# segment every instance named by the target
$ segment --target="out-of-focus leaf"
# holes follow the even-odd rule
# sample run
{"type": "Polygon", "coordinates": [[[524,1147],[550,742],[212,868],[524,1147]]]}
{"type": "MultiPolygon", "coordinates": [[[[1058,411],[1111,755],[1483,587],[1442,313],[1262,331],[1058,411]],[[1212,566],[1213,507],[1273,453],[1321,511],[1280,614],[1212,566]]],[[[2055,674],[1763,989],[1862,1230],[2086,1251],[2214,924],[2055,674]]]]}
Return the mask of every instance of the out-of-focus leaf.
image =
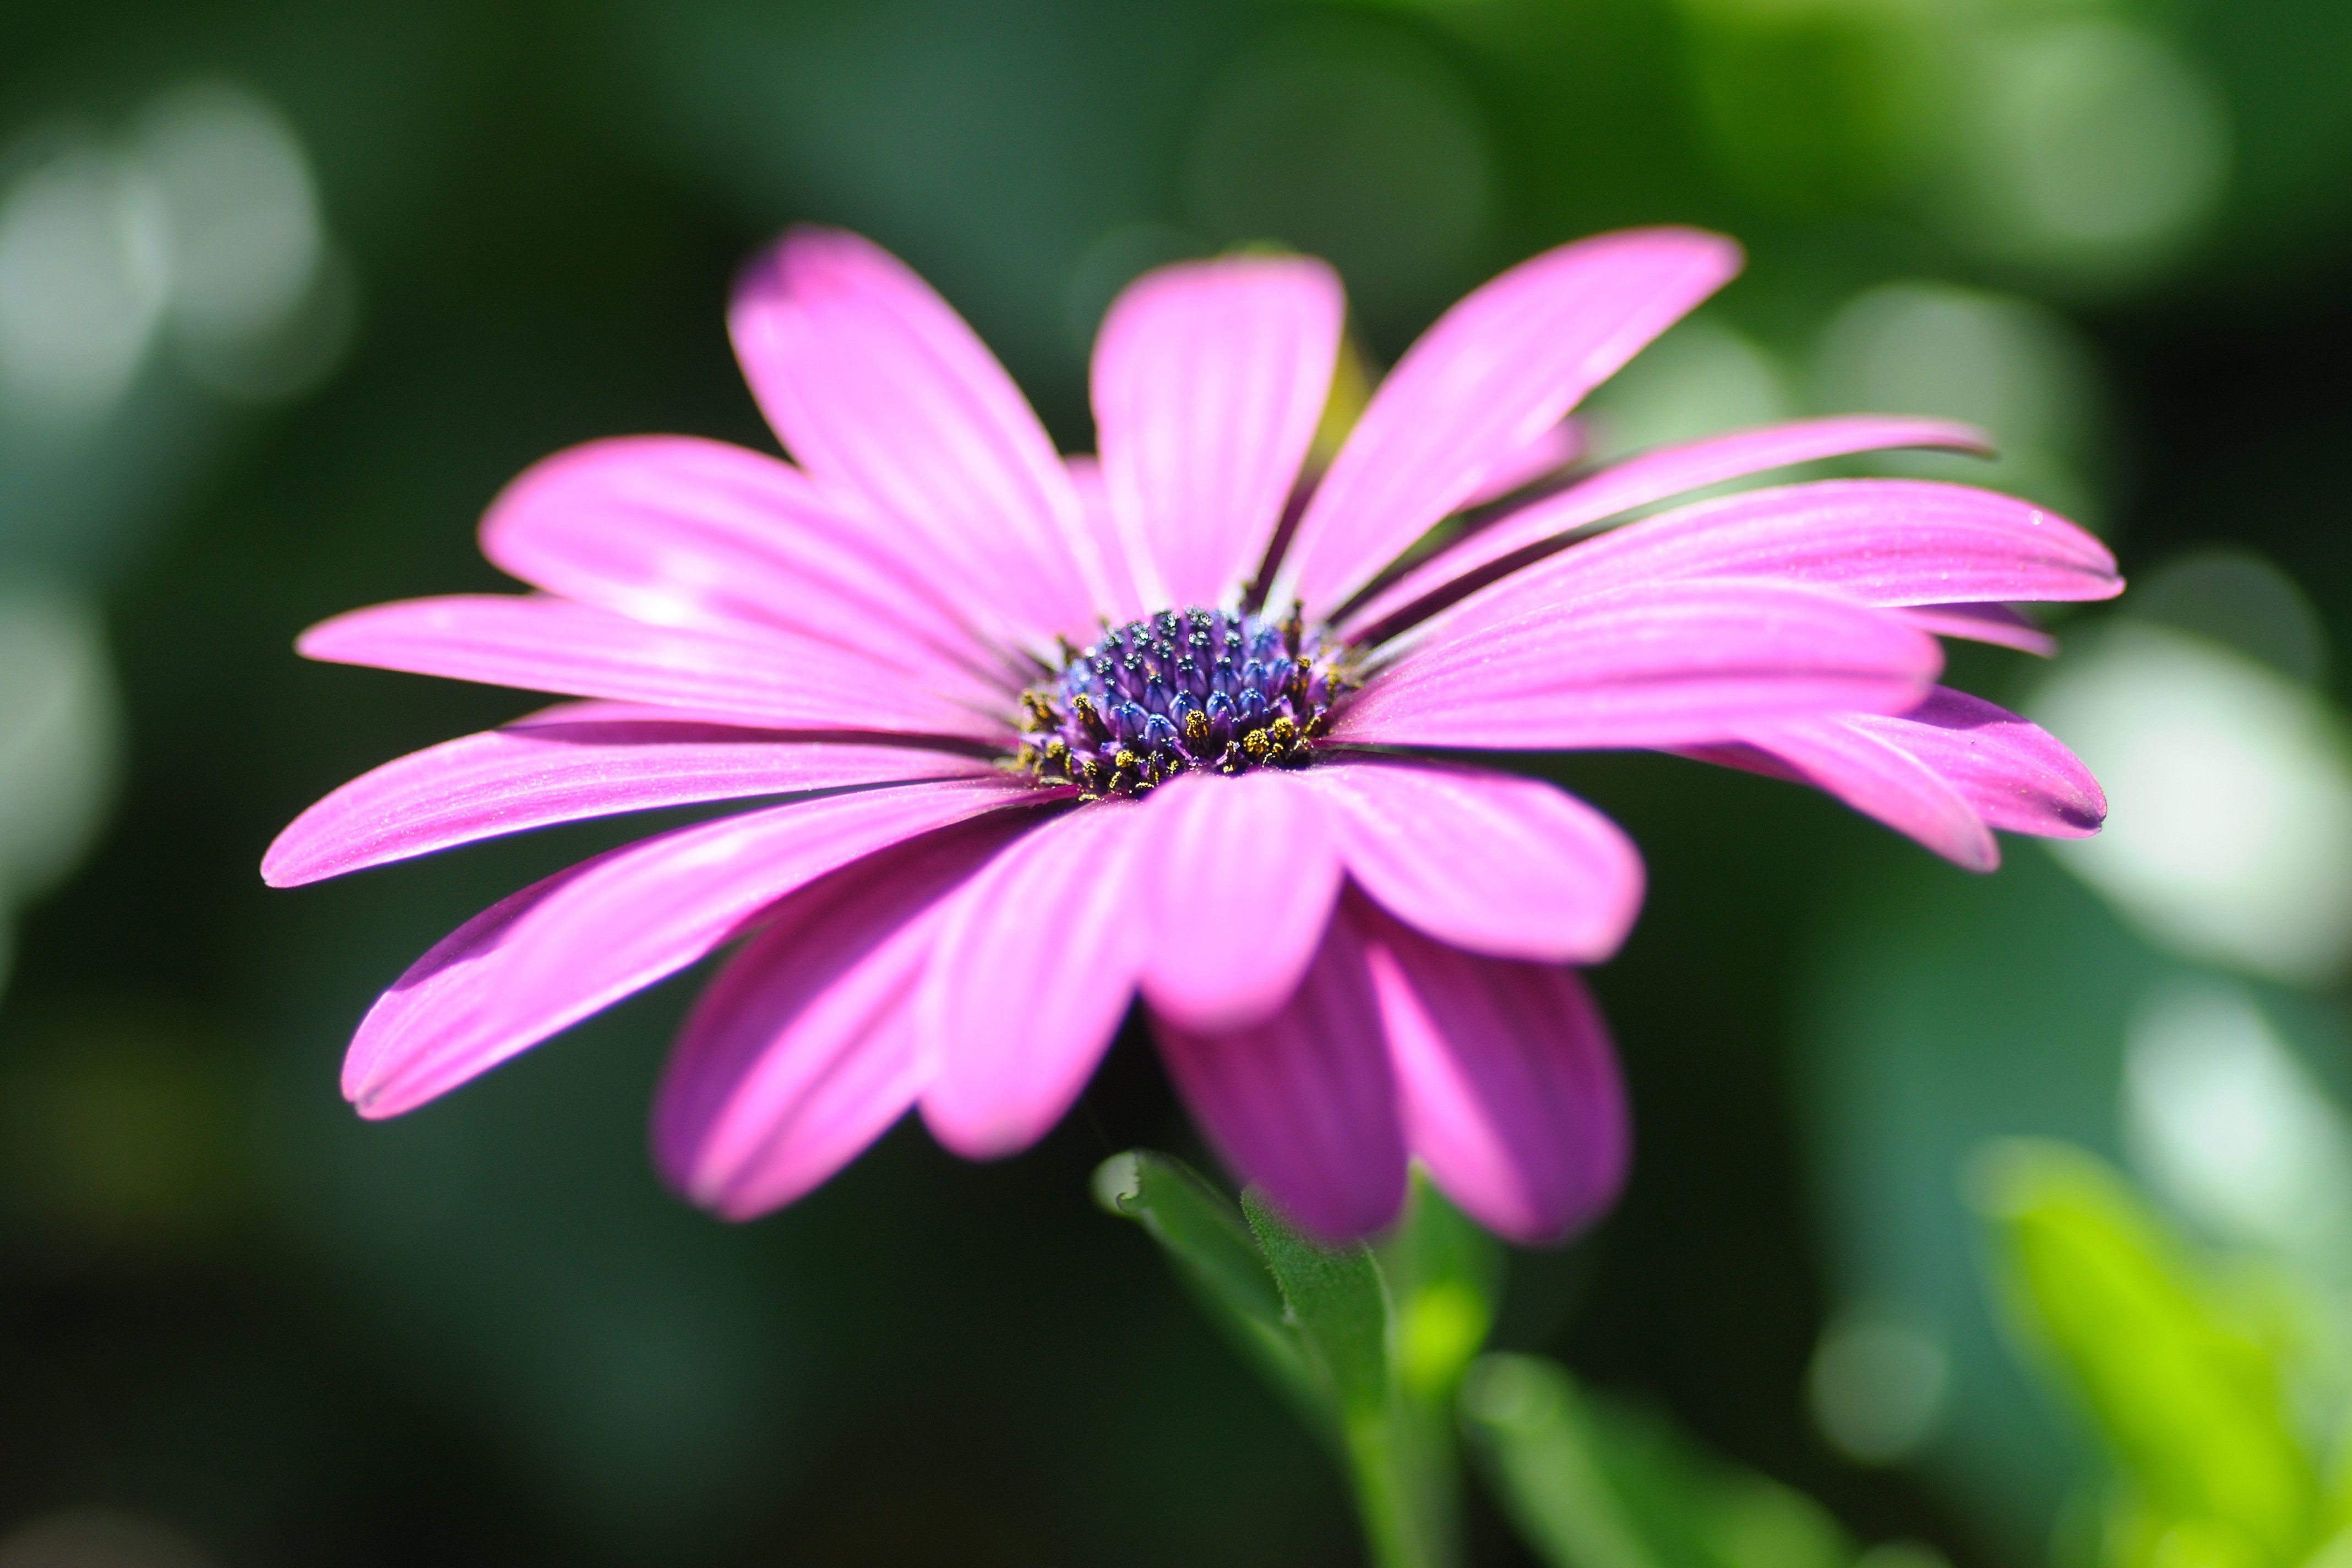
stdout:
{"type": "Polygon", "coordinates": [[[1539,1357],[1489,1354],[1473,1367],[1461,1393],[1462,1417],[1485,1471],[1522,1534],[1555,1568],[1845,1568],[1855,1556],[1851,1544],[1827,1512],[1799,1492],[1707,1456],[1662,1420],[1585,1394],[1564,1369],[1539,1357]]]}
{"type": "Polygon", "coordinates": [[[1377,1252],[1394,1312],[1394,1352],[1398,1375],[1410,1396],[1426,1403],[1450,1402],[1462,1373],[1483,1345],[1493,1324],[1506,1262],[1499,1243],[1445,1199],[1417,1169],[1402,1223],[1377,1252]]]}
{"type": "Polygon", "coordinates": [[[1283,1296],[1240,1208],[1183,1162],[1148,1150],[1115,1155],[1098,1167],[1093,1180],[1096,1197],[1107,1211],[1138,1222],[1168,1256],[1187,1288],[1209,1317],[1313,1426],[1333,1437],[1324,1396],[1301,1352],[1299,1338],[1286,1318],[1283,1296]]]}
{"type": "Polygon", "coordinates": [[[2292,1432],[2276,1360],[2123,1183],[2095,1159],[2065,1144],[2019,1141],[1989,1146],[1973,1164],[1970,1197],[1992,1225],[1998,1283],[2014,1325],[2079,1401],[2126,1477],[2130,1496],[2107,1530],[2108,1558],[2116,1563],[2191,1562],[2216,1565],[2300,1563],[2317,1543],[2319,1485],[2313,1462],[2292,1432]]]}

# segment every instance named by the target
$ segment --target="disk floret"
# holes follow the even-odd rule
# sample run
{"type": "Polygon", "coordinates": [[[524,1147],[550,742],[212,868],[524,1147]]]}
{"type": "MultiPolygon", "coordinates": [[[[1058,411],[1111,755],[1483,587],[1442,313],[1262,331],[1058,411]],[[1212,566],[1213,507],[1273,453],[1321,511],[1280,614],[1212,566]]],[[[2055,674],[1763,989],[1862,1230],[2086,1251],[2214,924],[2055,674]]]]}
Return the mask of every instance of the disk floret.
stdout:
{"type": "Polygon", "coordinates": [[[1077,784],[1083,798],[1140,793],[1190,768],[1235,774],[1255,767],[1297,767],[1308,762],[1334,704],[1353,683],[1318,629],[1307,627],[1296,605],[1280,622],[1236,610],[1174,609],[1111,628],[1085,649],[1066,647],[1059,672],[1023,693],[1024,742],[1015,761],[1043,784],[1077,784]]]}

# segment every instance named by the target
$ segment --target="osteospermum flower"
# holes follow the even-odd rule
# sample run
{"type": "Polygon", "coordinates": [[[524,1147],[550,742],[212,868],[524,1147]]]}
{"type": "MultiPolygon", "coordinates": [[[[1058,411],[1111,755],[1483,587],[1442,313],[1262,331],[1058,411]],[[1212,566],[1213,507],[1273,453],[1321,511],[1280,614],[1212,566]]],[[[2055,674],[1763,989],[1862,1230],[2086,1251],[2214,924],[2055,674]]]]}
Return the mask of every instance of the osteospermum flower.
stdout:
{"type": "Polygon", "coordinates": [[[511,895],[434,946],[369,1011],[349,1051],[343,1087],[364,1116],[404,1112],[728,943],[741,943],[693,1009],[658,1091],[656,1159],[682,1194],[732,1217],[769,1211],[821,1183],[913,1106],[950,1149],[988,1158],[1031,1144],[1068,1109],[1139,996],[1174,1083],[1222,1153],[1321,1234],[1364,1233],[1396,1213],[1410,1157],[1489,1227],[1528,1240],[1563,1235],[1611,1199],[1625,1168],[1628,1117],[1605,1028],[1576,972],[1618,948],[1642,900],[1642,864],[1620,829],[1550,784],[1420,753],[1657,747],[1812,783],[1968,867],[1995,863],[1991,830],[2088,834],[2105,812],[2096,784],[2056,741],[2010,713],[1937,686],[1940,636],[2036,646],[2013,601],[2101,599],[2120,589],[2108,552],[2061,518],[2006,496],[1937,482],[1826,480],[1712,498],[1601,531],[1633,510],[1738,476],[1875,447],[1981,447],[1977,432],[1928,419],[1847,417],[1786,425],[1652,452],[1570,479],[1414,559],[1433,525],[1569,457],[1577,401],[1738,269],[1728,240],[1666,228],[1568,244],[1505,273],[1450,310],[1381,383],[1327,470],[1303,473],[1341,344],[1341,285],[1314,259],[1245,256],[1162,268],[1130,286],[1108,313],[1091,365],[1099,458],[1063,459],[999,363],[948,306],[896,259],[847,233],[796,230],[745,274],[729,323],[750,385],[793,461],[686,437],[602,440],[545,459],[497,498],[480,532],[488,559],[541,592],[394,603],[329,620],[300,639],[309,657],[588,698],[390,763],[314,805],[268,851],[264,876],[289,886],[538,826],[689,802],[793,797],[614,849],[511,895]]]}

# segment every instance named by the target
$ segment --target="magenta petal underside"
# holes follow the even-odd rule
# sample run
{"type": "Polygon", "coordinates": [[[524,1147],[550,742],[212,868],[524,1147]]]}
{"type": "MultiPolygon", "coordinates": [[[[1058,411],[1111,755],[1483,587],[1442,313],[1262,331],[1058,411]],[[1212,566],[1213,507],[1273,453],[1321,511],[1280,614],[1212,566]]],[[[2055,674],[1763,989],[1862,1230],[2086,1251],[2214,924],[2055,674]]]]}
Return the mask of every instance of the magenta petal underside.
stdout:
{"type": "Polygon", "coordinates": [[[981,758],[910,745],[810,737],[696,721],[667,710],[630,703],[565,704],[510,725],[436,745],[378,767],[320,800],[280,834],[264,858],[262,878],[274,888],[299,885],[483,839],[557,824],[654,808],[850,786],[996,774],[994,765],[981,758]]]}
{"type": "Polygon", "coordinates": [[[1606,1208],[1621,1187],[1631,1151],[1630,1116],[1606,1026],[1584,984],[1567,968],[1478,957],[1428,940],[1392,921],[1375,925],[1370,958],[1397,1080],[1406,1142],[1440,1189],[1486,1227],[1517,1242],[1557,1242],[1606,1208]]]}
{"type": "Polygon", "coordinates": [[[1029,405],[1001,364],[950,307],[901,262],[865,239],[838,230],[799,227],[744,271],[730,311],[730,332],[753,394],[786,447],[807,472],[859,497],[907,535],[891,541],[895,552],[935,551],[969,585],[962,601],[992,615],[992,630],[1035,637],[1090,631],[1101,593],[1095,550],[1059,457],[1029,405]]]}
{"type": "Polygon", "coordinates": [[[2095,834],[2106,816],[2106,799],[2094,776],[2071,750],[2042,728],[1980,698],[1940,687],[1920,707],[1902,715],[1853,715],[1845,722],[1907,751],[1948,781],[1993,827],[2039,836],[2077,837],[2095,834]]]}
{"type": "Polygon", "coordinates": [[[1449,584],[1566,533],[1700,488],[1803,462],[1895,447],[1935,447],[1989,454],[1989,439],[1973,426],[1922,417],[1843,416],[1775,425],[1654,449],[1620,461],[1507,516],[1437,552],[1356,608],[1341,623],[1342,633],[1352,636],[1382,624],[1449,584]]]}
{"type": "Polygon", "coordinates": [[[1559,422],[1588,392],[1737,272],[1741,253],[1728,239],[1691,230],[1661,228],[1612,234],[1560,247],[1511,268],[1458,302],[1418,340],[1380,386],[1303,514],[1274,603],[1296,592],[1312,618],[1327,616],[1438,521],[1474,494],[1490,473],[1559,422]]]}
{"type": "Polygon", "coordinates": [[[2079,759],[2046,731],[1982,699],[1938,687],[1922,705],[1903,715],[1852,714],[1754,728],[1736,748],[1696,748],[1691,755],[1811,784],[1969,869],[1988,872],[2000,863],[1990,827],[2045,837],[2079,837],[2096,833],[2106,813],[2104,793],[2079,759]]]}
{"type": "Polygon", "coordinates": [[[1912,624],[1937,636],[1987,643],[2048,658],[2056,652],[2058,640],[2017,609],[2001,604],[1956,604],[1905,607],[1901,612],[1912,624]]]}
{"type": "Polygon", "coordinates": [[[883,731],[1004,742],[1012,733],[1008,721],[924,689],[904,674],[851,650],[779,631],[753,640],[652,625],[562,599],[514,595],[454,595],[381,605],[331,618],[306,631],[296,645],[306,658],[560,694],[669,706],[781,728],[883,731]]]}
{"type": "Polygon", "coordinates": [[[390,1117],[435,1098],[569,1026],[697,961],[738,932],[765,908],[815,878],[891,844],[991,811],[1031,805],[1039,794],[1023,783],[994,779],[941,781],[793,803],[679,829],[593,858],[507,898],[436,944],[379,999],[361,1025],[346,1058],[342,1089],[364,1116],[390,1117]]]}
{"type": "Polygon", "coordinates": [[[1298,782],[1330,802],[1341,856],[1350,879],[1390,914],[1439,942],[1494,956],[1558,963],[1598,963],[1614,954],[1639,911],[1645,880],[1639,855],[1622,831],[1583,802],[1543,781],[1486,770],[1382,760],[1327,762],[1298,775],[1298,782]]]}
{"type": "Polygon", "coordinates": [[[1678,508],[1585,542],[1480,591],[1426,624],[1453,635],[1467,627],[1645,584],[1698,577],[1744,577],[1808,584],[1880,606],[2021,601],[2079,601],[2110,598],[2123,589],[2113,556],[2095,538],[2058,516],[2017,498],[1969,487],[1919,480],[1827,480],[1745,492],[1678,508]]]}
{"type": "Polygon", "coordinates": [[[931,834],[835,872],[776,905],[768,926],[750,942],[697,1001],[666,1070],[653,1116],[656,1159],[668,1182],[687,1197],[731,1219],[748,1218],[790,1203],[844,1166],[910,1107],[922,1088],[923,1073],[912,999],[936,942],[946,898],[1024,826],[1019,818],[990,818],[931,834]]]}
{"type": "Polygon", "coordinates": [[[1331,922],[1315,962],[1284,1009],[1260,1024],[1220,1034],[1194,1034],[1154,1015],[1154,1032],[1171,1077],[1209,1138],[1243,1178],[1262,1185],[1288,1215],[1316,1235],[1337,1240],[1378,1230],[1393,1219],[1403,1198],[1405,1150],[1379,1006],[1362,936],[1345,914],[1331,922]]]}
{"type": "Polygon", "coordinates": [[[1293,992],[1320,944],[1341,884],[1341,868],[1326,800],[1297,777],[1261,771],[1229,778],[1197,773],[1181,775],[1153,791],[1135,874],[1151,931],[1140,978],[1144,996],[1157,1014],[1189,1030],[1213,1033],[1260,1021],[1279,1008],[1293,992]]]}
{"type": "Polygon", "coordinates": [[[847,647],[950,690],[973,690],[972,669],[996,674],[1003,657],[968,629],[956,605],[957,583],[927,551],[892,550],[885,536],[794,468],[771,457],[719,442],[677,437],[639,437],[596,441],[542,459],[506,487],[487,513],[479,533],[484,554],[502,570],[547,592],[641,621],[756,638],[778,629],[847,647]]]}
{"type": "Polygon", "coordinates": [[[1162,268],[1129,285],[1109,309],[1095,345],[1091,380],[1100,458],[1110,501],[1131,559],[1152,563],[1163,605],[1214,605],[1227,601],[1259,565],[1314,435],[1332,378],[1345,311],[1340,281],[1327,265],[1310,258],[1243,256],[1162,268]]]}
{"type": "Polygon", "coordinates": [[[1139,917],[1130,869],[1146,811],[1144,803],[1108,799],[1050,821],[1008,847],[957,895],[917,997],[918,1021],[930,1074],[920,1103],[924,1120],[943,1145],[971,1158],[991,1158],[1015,1152],[1041,1138],[1075,1101],[1127,1012],[1144,958],[1146,921],[1139,917]]]}
{"type": "Polygon", "coordinates": [[[1822,712],[1907,710],[1923,700],[1942,665],[1937,641],[1893,616],[1812,589],[1771,583],[1701,581],[1665,584],[1582,599],[1568,612],[1548,610],[1418,647],[1373,677],[1333,726],[1335,740],[1366,743],[1535,749],[1690,745],[1732,738],[1757,721],[1822,712]]]}
{"type": "Polygon", "coordinates": [[[1723,746],[1687,749],[1684,755],[1811,785],[1901,833],[1937,854],[1971,871],[1990,872],[2000,862],[2000,850],[1988,826],[1959,793],[1932,769],[1899,747],[1835,719],[1814,719],[1758,728],[1748,741],[1723,746]]]}

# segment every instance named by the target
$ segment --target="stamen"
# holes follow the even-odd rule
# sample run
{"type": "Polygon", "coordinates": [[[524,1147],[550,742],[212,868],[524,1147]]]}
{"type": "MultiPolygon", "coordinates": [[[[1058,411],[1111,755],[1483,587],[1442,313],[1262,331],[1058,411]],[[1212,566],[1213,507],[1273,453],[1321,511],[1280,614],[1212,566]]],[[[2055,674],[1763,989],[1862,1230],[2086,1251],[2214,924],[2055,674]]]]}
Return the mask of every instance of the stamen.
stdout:
{"type": "Polygon", "coordinates": [[[1236,611],[1188,607],[1105,629],[1084,649],[1063,645],[1061,664],[1053,678],[1022,693],[1024,728],[1034,739],[1024,742],[1012,763],[1042,784],[1076,784],[1083,799],[1142,793],[1189,769],[1234,774],[1257,766],[1300,767],[1312,760],[1312,742],[1328,730],[1330,710],[1354,686],[1342,647],[1305,621],[1297,603],[1279,622],[1236,611]]]}

